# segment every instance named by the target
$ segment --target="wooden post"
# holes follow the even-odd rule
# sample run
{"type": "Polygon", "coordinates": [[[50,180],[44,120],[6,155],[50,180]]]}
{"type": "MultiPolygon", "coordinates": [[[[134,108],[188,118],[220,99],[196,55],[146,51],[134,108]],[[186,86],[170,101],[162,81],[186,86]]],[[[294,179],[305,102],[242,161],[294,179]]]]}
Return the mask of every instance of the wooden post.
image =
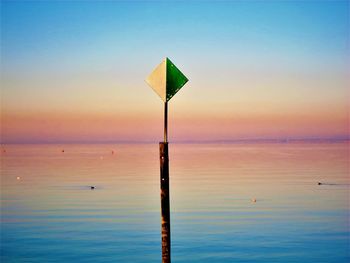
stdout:
{"type": "Polygon", "coordinates": [[[169,183],[169,157],[168,153],[167,130],[167,102],[165,102],[164,115],[164,142],[159,142],[160,152],[160,171],[161,205],[161,225],[162,247],[162,263],[171,263],[171,253],[170,224],[170,206],[169,183]]]}
{"type": "Polygon", "coordinates": [[[169,167],[168,146],[168,142],[159,142],[160,150],[160,174],[161,196],[161,219],[162,253],[162,263],[171,263],[170,255],[171,257],[170,234],[170,206],[169,183],[169,167]]]}

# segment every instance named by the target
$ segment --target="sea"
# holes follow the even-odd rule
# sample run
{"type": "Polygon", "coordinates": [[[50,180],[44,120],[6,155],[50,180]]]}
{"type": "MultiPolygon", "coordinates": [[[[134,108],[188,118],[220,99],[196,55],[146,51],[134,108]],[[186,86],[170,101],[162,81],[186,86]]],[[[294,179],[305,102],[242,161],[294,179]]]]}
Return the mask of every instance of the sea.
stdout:
{"type": "MultiPolygon", "coordinates": [[[[206,263],[245,262],[318,262],[350,263],[349,141],[341,142],[223,143],[169,143],[170,167],[171,251],[172,262],[206,263]]],[[[110,144],[10,144],[1,146],[1,262],[120,262],[161,262],[160,180],[159,155],[159,145],[155,143],[110,144]]]]}

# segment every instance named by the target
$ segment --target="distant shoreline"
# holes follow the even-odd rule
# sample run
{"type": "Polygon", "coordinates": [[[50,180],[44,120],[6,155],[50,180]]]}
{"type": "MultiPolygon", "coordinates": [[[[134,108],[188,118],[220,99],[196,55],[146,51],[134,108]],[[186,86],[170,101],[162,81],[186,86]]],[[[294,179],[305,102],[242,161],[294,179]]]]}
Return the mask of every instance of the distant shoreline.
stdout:
{"type": "MultiPolygon", "coordinates": [[[[264,139],[258,139],[243,139],[221,140],[178,140],[170,141],[170,143],[175,144],[285,144],[308,143],[312,144],[315,143],[343,143],[350,142],[350,138],[286,138],[264,139]]],[[[158,143],[161,139],[158,141],[44,141],[30,142],[26,141],[18,142],[1,142],[0,145],[11,145],[30,144],[34,145],[57,144],[93,144],[154,144],[158,143]]]]}

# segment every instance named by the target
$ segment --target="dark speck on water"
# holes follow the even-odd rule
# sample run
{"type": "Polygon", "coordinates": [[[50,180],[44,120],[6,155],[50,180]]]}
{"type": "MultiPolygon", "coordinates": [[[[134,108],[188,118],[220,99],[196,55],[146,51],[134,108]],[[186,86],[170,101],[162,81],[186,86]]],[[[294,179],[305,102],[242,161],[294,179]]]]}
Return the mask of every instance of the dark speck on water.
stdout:
{"type": "Polygon", "coordinates": [[[90,189],[93,190],[96,188],[93,186],[91,186],[90,189]]]}

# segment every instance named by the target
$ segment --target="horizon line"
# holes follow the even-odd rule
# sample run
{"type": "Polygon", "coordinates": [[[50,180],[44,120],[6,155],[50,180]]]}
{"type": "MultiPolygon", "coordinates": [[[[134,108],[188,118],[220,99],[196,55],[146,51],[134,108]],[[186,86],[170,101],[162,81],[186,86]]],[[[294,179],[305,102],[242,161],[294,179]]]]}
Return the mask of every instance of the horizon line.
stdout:
{"type": "MultiPolygon", "coordinates": [[[[333,143],[350,141],[350,135],[339,136],[325,137],[320,136],[300,137],[287,137],[265,138],[248,138],[226,139],[220,139],[198,140],[175,140],[169,142],[176,144],[202,144],[225,143],[229,144],[252,143],[295,143],[300,142],[319,143],[324,142],[333,143]]],[[[38,140],[30,141],[24,140],[22,141],[16,141],[0,142],[1,145],[18,144],[148,144],[157,143],[160,141],[154,140],[100,140],[102,141],[94,140],[74,140],[70,141],[64,140],[38,140]]]]}

